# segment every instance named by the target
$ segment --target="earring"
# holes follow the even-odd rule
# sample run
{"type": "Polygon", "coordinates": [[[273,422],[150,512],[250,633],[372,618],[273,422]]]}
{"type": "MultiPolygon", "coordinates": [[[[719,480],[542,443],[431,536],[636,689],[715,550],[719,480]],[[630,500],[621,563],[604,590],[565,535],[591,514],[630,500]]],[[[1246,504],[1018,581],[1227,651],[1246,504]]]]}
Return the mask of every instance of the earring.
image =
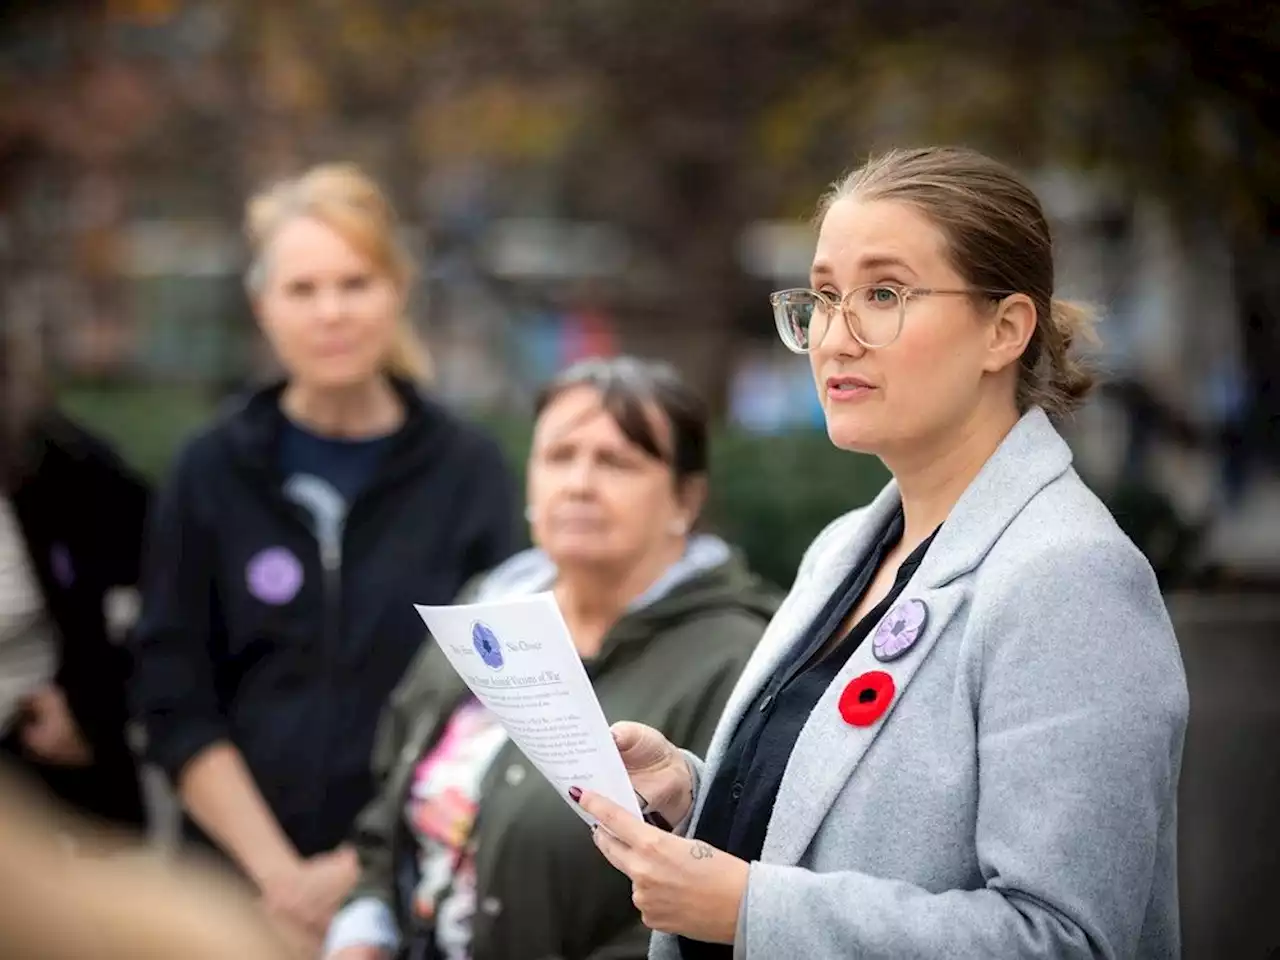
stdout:
{"type": "Polygon", "coordinates": [[[526,522],[532,524],[536,519],[537,514],[535,510],[532,506],[527,506],[524,512],[524,515],[526,522]]]}

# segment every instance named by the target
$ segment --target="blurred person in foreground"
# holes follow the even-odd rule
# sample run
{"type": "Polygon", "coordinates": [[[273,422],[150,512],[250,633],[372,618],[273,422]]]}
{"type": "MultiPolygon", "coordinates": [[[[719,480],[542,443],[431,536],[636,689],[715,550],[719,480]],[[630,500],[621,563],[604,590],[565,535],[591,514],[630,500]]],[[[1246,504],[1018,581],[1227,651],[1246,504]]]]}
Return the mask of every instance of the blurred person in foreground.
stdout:
{"type": "Polygon", "coordinates": [[[582,807],[604,823],[594,836],[605,857],[630,877],[658,960],[880,957],[926,958],[1166,958],[1180,955],[1175,810],[1189,699],[1179,650],[1151,567],[1073,470],[1071,451],[1051,422],[1079,405],[1091,383],[1070,350],[1091,328],[1087,313],[1055,300],[1050,230],[1036,196],[1010,169],[968,149],[937,148],[888,152],[840,181],[822,205],[810,288],[773,294],[777,326],[786,346],[809,357],[834,444],[881,457],[894,479],[872,503],[832,522],[807,551],[790,594],[731,698],[703,762],[644,724],[620,725],[614,733],[635,785],[678,830],[668,833],[634,819],[604,797],[586,792],[582,807]]]}
{"type": "Polygon", "coordinates": [[[111,636],[106,611],[108,595],[137,583],[149,488],[105,444],[59,413],[48,394],[39,357],[12,329],[0,330],[0,753],[31,779],[80,812],[126,830],[139,831],[146,821],[136,761],[126,739],[128,651],[111,636]]]}
{"type": "MultiPolygon", "coordinates": [[[[514,557],[463,592],[462,601],[498,599],[552,589],[607,717],[640,717],[678,742],[705,745],[729,692],[777,604],[723,540],[693,531],[707,492],[707,414],[697,396],[665,365],[622,358],[584,361],[556,378],[540,395],[528,468],[528,513],[536,548],[514,557]]],[[[355,836],[363,871],[358,887],[330,930],[326,956],[350,960],[403,956],[463,960],[642,958],[647,952],[648,934],[639,921],[627,882],[598,857],[581,822],[474,698],[432,642],[397,689],[381,727],[375,762],[382,790],[359,819],[355,836]]]]}
{"type": "Polygon", "coordinates": [[[412,273],[389,205],[377,186],[352,166],[322,166],[255,197],[248,206],[247,230],[255,256],[246,283],[261,326],[285,378],[233,406],[181,451],[152,525],[137,642],[136,700],[149,740],[149,754],[171,777],[187,814],[186,835],[211,839],[260,890],[272,914],[318,941],[357,873],[355,854],[345,841],[355,816],[374,794],[368,762],[380,708],[427,635],[411,604],[448,602],[468,579],[508,557],[516,547],[518,511],[512,479],[497,445],[422,392],[426,358],[404,313],[412,273]]]}
{"type": "MultiPolygon", "coordinates": [[[[276,960],[288,954],[244,891],[190,865],[163,862],[141,850],[107,858],[84,858],[68,853],[67,838],[76,837],[79,849],[103,844],[95,829],[82,819],[50,815],[44,804],[0,769],[0,907],[0,956],[25,960],[163,960],[276,960]]],[[[106,842],[121,853],[118,837],[106,842]]]]}

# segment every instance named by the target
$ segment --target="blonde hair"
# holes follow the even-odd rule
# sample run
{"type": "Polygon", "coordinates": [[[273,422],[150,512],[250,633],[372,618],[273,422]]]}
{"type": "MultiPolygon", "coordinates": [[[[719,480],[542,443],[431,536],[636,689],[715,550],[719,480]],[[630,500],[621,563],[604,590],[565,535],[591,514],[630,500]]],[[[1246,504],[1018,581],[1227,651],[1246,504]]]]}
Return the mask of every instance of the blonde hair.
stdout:
{"type": "Polygon", "coordinates": [[[835,201],[851,196],[870,201],[890,200],[909,204],[924,213],[946,237],[951,264],[970,285],[987,290],[1026,294],[1035,303],[1037,326],[1020,361],[1017,395],[1019,411],[1038,406],[1057,419],[1076,411],[1096,383],[1093,371],[1072,350],[1082,340],[1097,343],[1094,314],[1086,307],[1055,298],[1051,232],[1041,205],[1033,191],[1009,167],[976,151],[956,146],[893,150],[873,158],[835,183],[819,204],[817,217],[819,224],[835,201]]]}
{"type": "MultiPolygon", "coordinates": [[[[244,229],[254,257],[246,276],[246,284],[252,294],[259,293],[265,285],[268,267],[267,259],[271,240],[284,224],[302,215],[319,221],[335,231],[383,272],[403,293],[408,291],[415,273],[412,259],[397,237],[397,224],[394,209],[378,185],[354,164],[324,164],[312,168],[300,176],[277,183],[254,196],[247,204],[244,229]]],[[[388,374],[421,383],[431,379],[432,367],[429,352],[408,317],[399,317],[396,334],[383,366],[388,374]]]]}

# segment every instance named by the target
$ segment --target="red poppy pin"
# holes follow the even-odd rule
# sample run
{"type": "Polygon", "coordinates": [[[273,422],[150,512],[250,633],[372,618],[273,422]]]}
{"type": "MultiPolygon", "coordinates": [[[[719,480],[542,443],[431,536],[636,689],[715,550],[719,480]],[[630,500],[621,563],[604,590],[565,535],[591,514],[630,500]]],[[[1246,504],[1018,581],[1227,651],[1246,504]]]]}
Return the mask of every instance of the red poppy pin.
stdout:
{"type": "Polygon", "coordinates": [[[872,725],[884,715],[894,695],[895,688],[892,676],[885,671],[871,671],[858,676],[847,685],[839,700],[839,710],[843,719],[852,726],[863,727],[872,725]]]}

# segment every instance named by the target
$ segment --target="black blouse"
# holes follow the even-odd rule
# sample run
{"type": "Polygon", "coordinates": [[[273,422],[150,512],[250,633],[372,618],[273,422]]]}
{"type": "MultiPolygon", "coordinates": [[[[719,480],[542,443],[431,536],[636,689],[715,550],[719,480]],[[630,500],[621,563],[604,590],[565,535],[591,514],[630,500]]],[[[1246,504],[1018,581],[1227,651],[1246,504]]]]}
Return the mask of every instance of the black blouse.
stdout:
{"type": "MultiPolygon", "coordinates": [[[[904,516],[899,508],[862,564],[855,567],[787,659],[743,716],[712,781],[695,837],[748,862],[759,859],[785,768],[799,736],[813,709],[857,648],[894,603],[921,562],[936,534],[936,530],[903,561],[887,596],[856,623],[844,638],[820,657],[837,630],[862,599],[886,555],[900,542],[904,527],[904,516]]],[[[679,938],[683,960],[718,960],[732,957],[732,947],[679,938]]]]}

